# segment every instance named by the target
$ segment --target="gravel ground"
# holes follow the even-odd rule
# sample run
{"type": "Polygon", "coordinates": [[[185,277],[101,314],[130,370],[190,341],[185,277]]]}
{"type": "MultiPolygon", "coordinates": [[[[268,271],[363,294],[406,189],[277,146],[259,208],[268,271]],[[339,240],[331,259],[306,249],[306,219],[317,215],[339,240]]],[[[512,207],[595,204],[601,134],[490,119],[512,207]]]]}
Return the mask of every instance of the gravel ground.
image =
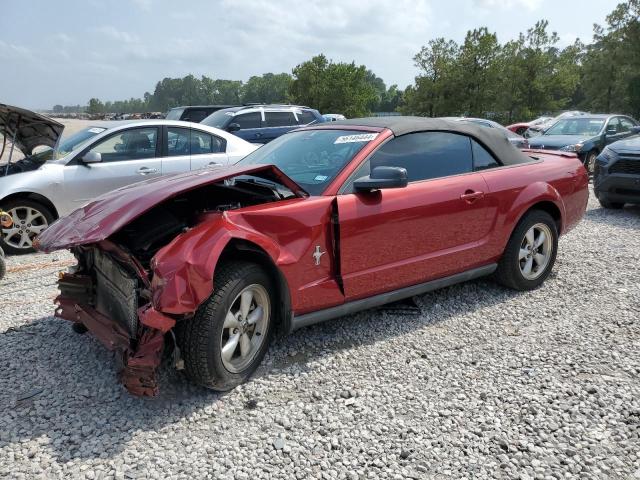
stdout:
{"type": "Polygon", "coordinates": [[[113,358],[95,339],[74,334],[66,322],[51,317],[56,271],[71,262],[69,254],[33,255],[8,259],[9,273],[0,287],[0,477],[13,478],[270,478],[327,479],[571,478],[640,479],[640,281],[640,207],[628,207],[621,211],[604,211],[592,200],[584,222],[562,240],[554,274],[541,289],[528,293],[512,293],[488,281],[471,282],[419,297],[417,312],[370,311],[305,329],[274,343],[263,366],[249,383],[223,396],[188,384],[179,372],[164,368],[160,397],[153,399],[132,398],[116,383],[113,358]]]}

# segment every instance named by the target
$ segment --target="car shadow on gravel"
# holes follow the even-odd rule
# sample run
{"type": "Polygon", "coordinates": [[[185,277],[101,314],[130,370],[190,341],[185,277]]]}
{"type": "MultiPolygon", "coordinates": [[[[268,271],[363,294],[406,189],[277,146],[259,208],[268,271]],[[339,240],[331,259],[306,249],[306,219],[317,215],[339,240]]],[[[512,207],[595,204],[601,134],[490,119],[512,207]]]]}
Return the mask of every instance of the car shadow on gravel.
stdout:
{"type": "MultiPolygon", "coordinates": [[[[154,398],[137,398],[130,395],[117,381],[114,356],[93,338],[74,334],[68,321],[45,317],[0,333],[0,364],[3,374],[0,378],[0,449],[8,444],[33,440],[49,446],[52,455],[62,462],[77,458],[111,458],[125,450],[129,441],[140,431],[154,431],[159,435],[176,422],[193,421],[206,416],[210,425],[222,424],[233,408],[254,408],[252,399],[243,394],[242,387],[234,391],[234,405],[224,401],[224,395],[190,384],[183,375],[165,364],[161,370],[160,395],[154,398]],[[239,407],[237,401],[244,402],[244,407],[239,407]]],[[[314,367],[314,362],[329,354],[366,345],[422,330],[429,334],[437,334],[437,328],[446,329],[445,320],[462,313],[487,308],[521,294],[507,290],[487,280],[478,280],[440,290],[415,298],[420,311],[398,314],[380,309],[362,312],[303,329],[273,342],[266,360],[252,378],[263,380],[314,367]]],[[[451,345],[452,350],[461,348],[471,340],[461,337],[458,345],[451,345]]],[[[428,353],[407,351],[408,355],[418,358],[428,353]]]]}

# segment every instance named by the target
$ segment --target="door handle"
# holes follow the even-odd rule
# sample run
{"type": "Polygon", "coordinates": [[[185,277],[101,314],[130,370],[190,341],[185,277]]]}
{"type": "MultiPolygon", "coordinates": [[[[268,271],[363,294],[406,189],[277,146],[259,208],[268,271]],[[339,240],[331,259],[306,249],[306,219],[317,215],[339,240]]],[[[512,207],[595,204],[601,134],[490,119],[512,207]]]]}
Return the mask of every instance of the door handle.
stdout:
{"type": "Polygon", "coordinates": [[[138,175],[139,174],[142,175],[148,175],[153,173],[157,173],[158,170],[156,168],[142,167],[137,170],[138,175]]]}
{"type": "Polygon", "coordinates": [[[218,162],[213,161],[208,163],[208,166],[221,166],[222,164],[218,162]]]}
{"type": "Polygon", "coordinates": [[[261,133],[255,133],[255,137],[258,138],[260,138],[264,135],[261,133]]]}
{"type": "Polygon", "coordinates": [[[460,196],[460,198],[470,204],[471,204],[480,199],[484,197],[484,192],[478,191],[469,190],[464,191],[466,192],[460,196]]]}

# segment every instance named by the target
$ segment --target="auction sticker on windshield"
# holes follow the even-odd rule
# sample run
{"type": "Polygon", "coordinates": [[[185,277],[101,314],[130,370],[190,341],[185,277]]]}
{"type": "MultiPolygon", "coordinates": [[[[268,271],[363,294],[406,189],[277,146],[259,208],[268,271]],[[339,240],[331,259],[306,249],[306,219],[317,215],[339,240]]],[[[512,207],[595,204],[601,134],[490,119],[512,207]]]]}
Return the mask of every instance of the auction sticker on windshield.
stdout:
{"type": "Polygon", "coordinates": [[[371,133],[367,134],[358,134],[342,136],[338,137],[334,142],[336,144],[366,142],[370,141],[376,138],[378,134],[376,133],[371,133]]]}

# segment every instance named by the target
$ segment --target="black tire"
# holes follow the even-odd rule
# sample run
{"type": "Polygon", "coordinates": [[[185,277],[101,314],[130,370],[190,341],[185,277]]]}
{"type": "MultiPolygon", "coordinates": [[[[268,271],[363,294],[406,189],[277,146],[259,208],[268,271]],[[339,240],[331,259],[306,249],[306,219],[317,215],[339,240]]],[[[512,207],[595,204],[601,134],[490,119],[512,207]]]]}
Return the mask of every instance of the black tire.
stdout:
{"type": "Polygon", "coordinates": [[[193,318],[181,321],[176,327],[176,336],[184,362],[186,375],[194,382],[202,386],[218,391],[227,391],[246,381],[257,368],[266,354],[274,327],[275,320],[274,316],[276,301],[273,284],[268,274],[258,264],[242,261],[233,261],[221,265],[216,272],[214,283],[215,287],[214,292],[210,297],[197,311],[193,318]],[[239,372],[231,372],[225,365],[222,358],[222,342],[225,318],[234,301],[245,288],[255,284],[261,285],[268,293],[270,309],[261,345],[248,365],[239,372]]]}
{"type": "Polygon", "coordinates": [[[1,281],[4,277],[6,273],[6,266],[5,262],[4,257],[1,250],[0,251],[0,279],[1,281]]]}
{"type": "Polygon", "coordinates": [[[534,289],[541,285],[550,274],[556,259],[558,244],[558,237],[557,226],[554,220],[548,213],[541,210],[531,210],[521,219],[512,234],[495,273],[495,277],[498,282],[505,286],[516,290],[525,291],[534,289]],[[546,225],[551,233],[552,239],[552,250],[550,254],[548,262],[543,272],[536,279],[527,279],[523,274],[520,267],[520,250],[527,232],[532,227],[538,224],[542,224],[546,225]]]}
{"type": "Polygon", "coordinates": [[[621,209],[624,207],[624,203],[614,202],[609,201],[603,198],[598,198],[598,200],[601,206],[606,209],[621,209]]]}
{"type": "MultiPolygon", "coordinates": [[[[8,212],[13,209],[18,208],[31,208],[40,212],[45,219],[48,225],[52,224],[55,218],[51,211],[46,207],[40,203],[29,199],[14,199],[0,205],[0,209],[8,212]]],[[[5,241],[5,234],[0,239],[0,248],[3,248],[7,254],[23,254],[32,253],[36,251],[33,247],[18,248],[10,244],[5,241]]],[[[19,225],[16,221],[16,217],[13,222],[19,225]]]]}

